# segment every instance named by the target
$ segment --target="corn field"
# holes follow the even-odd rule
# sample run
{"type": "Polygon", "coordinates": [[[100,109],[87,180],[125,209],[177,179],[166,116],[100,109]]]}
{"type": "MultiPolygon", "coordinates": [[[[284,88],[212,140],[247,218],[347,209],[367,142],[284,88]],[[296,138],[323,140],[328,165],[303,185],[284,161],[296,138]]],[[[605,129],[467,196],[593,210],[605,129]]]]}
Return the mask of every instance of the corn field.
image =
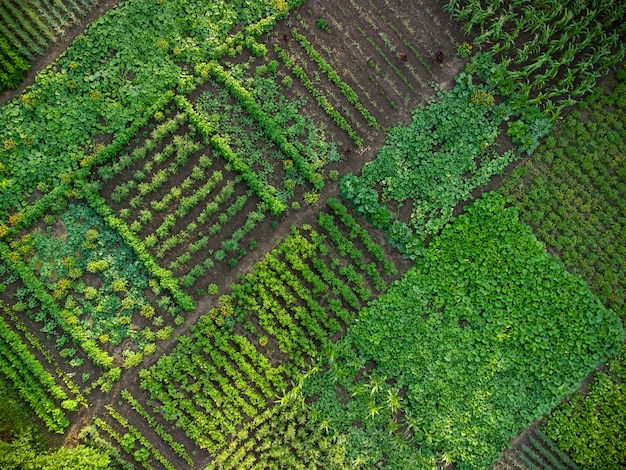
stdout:
{"type": "Polygon", "coordinates": [[[623,61],[626,54],[624,43],[626,32],[626,3],[609,0],[584,1],[578,0],[543,0],[539,1],[519,0],[506,1],[451,0],[443,7],[454,19],[462,23],[462,28],[465,33],[474,37],[474,46],[497,57],[499,62],[512,70],[511,83],[517,83],[521,93],[528,95],[538,104],[543,104],[547,110],[555,112],[585,95],[594,87],[596,80],[623,61]]]}

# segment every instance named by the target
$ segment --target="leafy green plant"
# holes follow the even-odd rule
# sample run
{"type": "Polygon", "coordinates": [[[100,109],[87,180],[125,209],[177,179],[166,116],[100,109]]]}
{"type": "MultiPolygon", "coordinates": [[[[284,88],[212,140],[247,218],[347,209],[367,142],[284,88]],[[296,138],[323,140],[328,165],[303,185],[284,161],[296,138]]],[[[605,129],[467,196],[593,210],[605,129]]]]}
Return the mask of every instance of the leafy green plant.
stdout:
{"type": "Polygon", "coordinates": [[[421,258],[396,284],[359,313],[359,319],[333,348],[329,349],[313,374],[308,376],[303,387],[304,397],[309,397],[313,411],[332,433],[344,435],[349,459],[363,458],[364,465],[377,466],[384,460],[393,466],[409,461],[425,467],[434,466],[445,448],[447,459],[467,468],[488,468],[514,435],[555,406],[567,392],[575,389],[586,374],[620,347],[624,333],[619,318],[602,306],[583,281],[569,273],[534,237],[529,227],[519,222],[517,213],[500,197],[489,192],[433,239],[421,258]],[[379,452],[369,453],[363,441],[375,442],[379,452]],[[405,400],[394,400],[402,389],[405,400]],[[396,411],[402,406],[402,421],[396,411]],[[353,423],[367,423],[361,429],[353,423]]]}
{"type": "Polygon", "coordinates": [[[328,27],[328,22],[327,20],[323,18],[319,18],[316,22],[316,26],[321,30],[327,33],[329,33],[331,32],[329,26],[328,27]]]}
{"type": "MultiPolygon", "coordinates": [[[[341,196],[351,203],[357,213],[379,227],[385,228],[391,243],[407,257],[414,259],[419,256],[425,238],[440,231],[451,218],[453,209],[458,203],[471,197],[473,189],[486,185],[493,175],[500,174],[517,156],[511,151],[500,153],[492,149],[500,132],[499,126],[512,115],[512,105],[508,100],[499,104],[495,103],[494,93],[499,92],[506,77],[497,75],[498,68],[490,57],[476,54],[467,71],[455,77],[455,87],[450,91],[439,90],[437,98],[414,112],[412,121],[407,127],[395,128],[388,134],[388,142],[381,150],[376,159],[364,165],[360,178],[350,174],[340,179],[341,196]],[[391,201],[397,204],[410,204],[411,212],[408,220],[396,220],[388,205],[391,201]],[[474,84],[470,71],[487,81],[487,87],[474,84]]],[[[531,153],[551,128],[550,122],[526,104],[519,104],[522,118],[509,122],[509,132],[522,151],[531,153]]]]}
{"type": "Polygon", "coordinates": [[[0,68],[0,90],[7,88],[17,88],[24,78],[24,73],[31,69],[31,65],[26,61],[22,54],[8,43],[4,37],[0,37],[0,64],[2,65],[0,68]]]}

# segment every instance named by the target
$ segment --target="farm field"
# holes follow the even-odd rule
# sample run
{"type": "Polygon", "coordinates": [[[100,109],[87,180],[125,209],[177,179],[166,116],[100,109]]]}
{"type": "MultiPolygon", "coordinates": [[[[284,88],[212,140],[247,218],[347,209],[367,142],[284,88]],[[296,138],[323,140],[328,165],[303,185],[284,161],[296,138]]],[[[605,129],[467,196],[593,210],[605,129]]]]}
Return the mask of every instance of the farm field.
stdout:
{"type": "Polygon", "coordinates": [[[71,0],[51,2],[41,0],[19,1],[7,0],[2,2],[0,10],[0,92],[7,88],[18,88],[24,77],[25,72],[32,68],[32,61],[40,57],[64,36],[69,28],[84,18],[98,4],[98,0],[71,0]]]}
{"type": "MultiPolygon", "coordinates": [[[[388,0],[232,2],[127,0],[99,18],[17,98],[0,108],[0,400],[16,411],[1,416],[0,461],[4,467],[71,468],[219,469],[278,468],[620,468],[626,456],[610,437],[623,429],[623,252],[623,112],[625,9],[603,1],[588,5],[582,17],[579,3],[445,2],[388,0]],[[604,89],[595,87],[596,80],[618,68],[604,89]]],[[[38,41],[53,21],[29,2],[22,5],[23,39],[38,41]]],[[[62,12],[92,4],[56,2],[49,15],[62,30],[62,12]]],[[[26,59],[42,52],[11,43],[26,59]]]]}
{"type": "MultiPolygon", "coordinates": [[[[624,267],[623,245],[620,240],[624,233],[624,215],[623,211],[624,191],[623,131],[626,75],[623,70],[617,73],[614,81],[586,98],[562,123],[558,132],[549,138],[528,163],[514,172],[500,190],[519,208],[521,217],[549,247],[557,252],[568,269],[586,279],[598,297],[623,319],[625,312],[623,275],[624,267]]],[[[617,468],[624,463],[623,443],[612,438],[624,431],[623,387],[624,349],[607,363],[607,367],[597,372],[589,383],[587,396],[578,393],[557,408],[545,422],[544,431],[585,468],[617,468]]]]}

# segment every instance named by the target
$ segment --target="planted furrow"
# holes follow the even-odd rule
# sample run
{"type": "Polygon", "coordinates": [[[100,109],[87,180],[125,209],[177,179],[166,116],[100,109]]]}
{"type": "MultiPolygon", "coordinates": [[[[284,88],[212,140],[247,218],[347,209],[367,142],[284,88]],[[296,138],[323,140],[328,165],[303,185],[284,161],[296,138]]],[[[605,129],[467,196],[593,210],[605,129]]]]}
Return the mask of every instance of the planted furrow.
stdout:
{"type": "Polygon", "coordinates": [[[362,138],[357,134],[345,118],[337,111],[324,94],[322,94],[309,78],[303,68],[295,64],[292,58],[275,43],[274,48],[278,56],[284,64],[303,85],[316,100],[318,104],[340,129],[347,133],[357,146],[361,146],[363,142],[362,138]]]}
{"type": "Polygon", "coordinates": [[[300,34],[294,27],[291,32],[294,37],[306,52],[309,57],[316,62],[320,70],[326,74],[331,82],[336,85],[347,100],[358,110],[369,125],[377,129],[380,127],[373,115],[363,106],[358,96],[350,86],[340,78],[335,69],[331,67],[327,61],[318,53],[304,35],[300,34]]]}

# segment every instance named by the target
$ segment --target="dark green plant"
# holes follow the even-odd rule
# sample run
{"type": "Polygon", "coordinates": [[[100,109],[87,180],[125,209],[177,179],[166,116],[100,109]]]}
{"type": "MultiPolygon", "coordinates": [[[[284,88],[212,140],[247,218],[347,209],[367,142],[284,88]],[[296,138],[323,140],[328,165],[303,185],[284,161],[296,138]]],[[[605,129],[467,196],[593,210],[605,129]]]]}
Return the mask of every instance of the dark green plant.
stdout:
{"type": "Polygon", "coordinates": [[[316,26],[321,30],[327,33],[330,33],[331,31],[329,25],[328,27],[328,22],[327,20],[323,18],[319,18],[316,22],[316,26]]]}

